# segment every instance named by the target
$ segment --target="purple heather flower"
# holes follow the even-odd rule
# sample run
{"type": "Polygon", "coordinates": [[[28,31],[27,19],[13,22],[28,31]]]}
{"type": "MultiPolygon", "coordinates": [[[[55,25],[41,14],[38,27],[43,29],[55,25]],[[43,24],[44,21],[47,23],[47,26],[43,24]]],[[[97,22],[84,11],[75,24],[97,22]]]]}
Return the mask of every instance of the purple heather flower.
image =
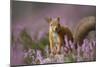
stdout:
{"type": "Polygon", "coordinates": [[[65,38],[65,47],[66,47],[70,48],[69,47],[68,43],[69,45],[68,41],[68,40],[69,39],[65,38]]]}
{"type": "Polygon", "coordinates": [[[89,42],[90,51],[91,50],[93,50],[92,42],[89,42]]]}
{"type": "Polygon", "coordinates": [[[55,58],[57,63],[64,63],[64,55],[62,54],[60,55],[56,55],[55,58]]]}
{"type": "Polygon", "coordinates": [[[43,58],[40,50],[35,51],[38,52],[36,54],[37,58],[40,62],[41,64],[43,59],[43,58]]]}
{"type": "Polygon", "coordinates": [[[32,51],[33,51],[30,47],[28,51],[29,56],[32,56],[32,51]]]}
{"type": "Polygon", "coordinates": [[[88,39],[84,39],[82,46],[82,51],[85,52],[89,52],[90,47],[89,49],[89,43],[88,39]]]}
{"type": "Polygon", "coordinates": [[[51,59],[49,57],[44,59],[43,60],[44,65],[46,63],[51,63],[51,59]]]}
{"type": "Polygon", "coordinates": [[[92,42],[94,47],[96,47],[96,41],[93,40],[92,42]]]}
{"type": "Polygon", "coordinates": [[[66,47],[64,47],[64,50],[67,54],[68,52],[68,48],[66,47]]]}
{"type": "Polygon", "coordinates": [[[74,47],[74,42],[73,44],[71,40],[69,40],[69,44],[73,50],[74,47]]]}
{"type": "Polygon", "coordinates": [[[25,52],[24,54],[24,58],[28,57],[28,52],[25,52]]]}
{"type": "Polygon", "coordinates": [[[77,51],[78,56],[80,56],[82,47],[80,46],[78,46],[77,51]]]}

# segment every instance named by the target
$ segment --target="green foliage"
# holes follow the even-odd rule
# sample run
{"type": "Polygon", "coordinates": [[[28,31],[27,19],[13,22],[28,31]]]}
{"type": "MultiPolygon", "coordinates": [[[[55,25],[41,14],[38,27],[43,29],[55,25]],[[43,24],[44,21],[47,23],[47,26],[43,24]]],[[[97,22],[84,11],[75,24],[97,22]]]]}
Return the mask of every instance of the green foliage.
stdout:
{"type": "Polygon", "coordinates": [[[20,36],[21,43],[23,44],[25,49],[31,48],[34,49],[39,49],[43,51],[44,51],[46,45],[49,44],[48,36],[46,36],[38,41],[38,42],[33,41],[31,37],[27,32],[25,28],[21,33],[20,36]]]}
{"type": "MultiPolygon", "coordinates": [[[[20,40],[23,45],[25,50],[27,50],[29,48],[34,49],[38,49],[42,51],[43,55],[45,55],[46,54],[44,50],[46,45],[50,44],[49,43],[48,36],[47,35],[36,42],[32,40],[31,36],[27,33],[26,29],[25,28],[22,32],[21,30],[20,36],[20,40]]],[[[24,62],[27,64],[31,64],[32,60],[32,58],[30,57],[28,57],[24,59],[24,62]]]]}
{"type": "Polygon", "coordinates": [[[40,49],[44,50],[45,46],[49,44],[48,36],[45,36],[45,37],[41,39],[38,43],[40,49]]]}
{"type": "Polygon", "coordinates": [[[30,48],[36,48],[35,44],[32,40],[31,36],[29,35],[25,29],[21,32],[20,37],[21,42],[24,46],[24,48],[27,48],[25,49],[30,48]]]}
{"type": "Polygon", "coordinates": [[[32,44],[32,40],[30,36],[28,34],[25,29],[21,32],[21,39],[24,45],[25,44],[32,44]]]}
{"type": "Polygon", "coordinates": [[[75,62],[75,58],[74,58],[72,53],[71,53],[66,57],[65,58],[65,62],[75,62]]]}

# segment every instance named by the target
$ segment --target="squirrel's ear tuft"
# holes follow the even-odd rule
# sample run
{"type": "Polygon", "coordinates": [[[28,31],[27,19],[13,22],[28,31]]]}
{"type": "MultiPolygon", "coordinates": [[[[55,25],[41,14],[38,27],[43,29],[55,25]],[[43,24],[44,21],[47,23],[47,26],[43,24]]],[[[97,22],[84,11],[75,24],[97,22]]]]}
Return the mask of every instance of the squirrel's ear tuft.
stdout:
{"type": "Polygon", "coordinates": [[[57,17],[57,21],[60,22],[60,17],[57,17]]]}
{"type": "Polygon", "coordinates": [[[46,17],[45,19],[49,24],[52,20],[52,18],[48,17],[46,17]]]}

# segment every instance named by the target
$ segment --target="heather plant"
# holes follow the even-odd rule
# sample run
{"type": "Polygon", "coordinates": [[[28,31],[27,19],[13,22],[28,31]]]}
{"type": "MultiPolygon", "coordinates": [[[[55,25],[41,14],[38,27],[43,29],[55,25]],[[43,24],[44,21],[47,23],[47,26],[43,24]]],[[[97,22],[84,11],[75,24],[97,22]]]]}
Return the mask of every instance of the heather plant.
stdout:
{"type": "Polygon", "coordinates": [[[47,35],[39,40],[37,41],[39,42],[34,42],[25,31],[24,32],[23,36],[25,37],[22,38],[22,42],[23,41],[26,42],[22,44],[25,46],[25,44],[27,44],[31,45],[28,47],[28,45],[27,45],[28,49],[25,49],[24,52],[25,52],[24,55],[24,62],[27,64],[41,64],[56,63],[73,62],[88,61],[93,60],[91,61],[95,60],[95,48],[96,50],[95,43],[96,45],[95,40],[84,39],[82,46],[78,46],[78,48],[75,53],[74,43],[65,39],[66,44],[62,47],[61,52],[62,53],[54,56],[50,56],[50,51],[49,46],[48,35],[47,35]],[[25,41],[24,40],[24,38],[26,38],[25,41]],[[70,50],[71,48],[72,50],[72,51],[70,50]],[[31,41],[28,41],[29,40],[31,41]]]}
{"type": "MultiPolygon", "coordinates": [[[[89,61],[95,61],[96,57],[96,43],[95,36],[93,36],[95,32],[96,31],[92,30],[93,32],[86,36],[85,35],[86,35],[85,32],[87,32],[88,30],[85,31],[84,28],[85,27],[79,29],[78,27],[79,32],[78,30],[78,33],[76,30],[76,34],[74,38],[75,38],[74,41],[68,40],[66,36],[64,39],[65,42],[61,48],[61,53],[59,54],[54,55],[50,54],[50,49],[49,45],[50,46],[48,33],[45,33],[47,32],[41,30],[41,32],[39,29],[38,33],[35,34],[35,38],[33,40],[32,36],[30,36],[29,32],[24,28],[20,33],[20,34],[17,40],[18,41],[17,43],[15,39],[13,35],[12,37],[13,44],[15,41],[18,45],[20,43],[23,47],[24,56],[23,57],[24,59],[23,60],[25,64],[41,64],[56,63],[61,63],[74,62],[89,61]],[[80,32],[83,32],[84,34],[84,37],[83,34],[80,32]],[[77,48],[76,50],[76,46],[77,44],[77,48]]],[[[92,26],[89,26],[89,30],[91,27],[92,26]]],[[[94,23],[95,25],[95,22],[93,22],[94,23]]],[[[94,24],[93,26],[94,29],[94,24]]],[[[83,25],[84,27],[84,24],[83,25]]]]}

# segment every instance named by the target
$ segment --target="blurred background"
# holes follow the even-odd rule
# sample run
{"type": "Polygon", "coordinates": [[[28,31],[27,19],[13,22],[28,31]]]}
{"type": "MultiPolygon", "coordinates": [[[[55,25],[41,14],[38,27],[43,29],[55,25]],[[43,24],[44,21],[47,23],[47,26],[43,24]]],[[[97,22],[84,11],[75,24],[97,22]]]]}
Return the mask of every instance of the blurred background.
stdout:
{"type": "Polygon", "coordinates": [[[79,20],[87,16],[96,16],[96,8],[95,6],[79,5],[65,4],[61,4],[47,3],[31,2],[14,1],[12,1],[11,8],[11,64],[14,65],[18,65],[31,64],[32,60],[31,59],[33,58],[28,58],[29,61],[27,61],[23,60],[25,55],[25,52],[28,52],[30,48],[31,49],[39,49],[43,50],[46,46],[47,45],[49,45],[48,36],[48,34],[49,24],[46,22],[45,17],[50,17],[55,18],[59,16],[60,17],[61,17],[60,21],[62,25],[68,26],[72,31],[74,31],[77,24],[78,24],[79,20]],[[38,46],[40,45],[42,44],[42,46],[38,46]]]}

